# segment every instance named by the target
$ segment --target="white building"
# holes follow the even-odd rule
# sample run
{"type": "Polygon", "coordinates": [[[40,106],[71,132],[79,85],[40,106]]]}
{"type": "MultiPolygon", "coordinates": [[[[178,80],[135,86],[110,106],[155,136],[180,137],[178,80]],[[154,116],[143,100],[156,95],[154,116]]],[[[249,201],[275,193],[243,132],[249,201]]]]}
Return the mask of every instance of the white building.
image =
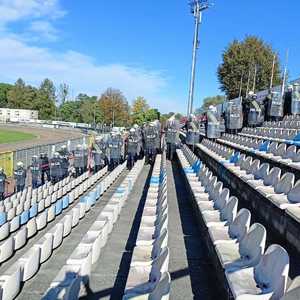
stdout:
{"type": "Polygon", "coordinates": [[[37,110],[17,109],[4,108],[0,108],[0,122],[6,123],[7,122],[28,122],[34,120],[38,120],[38,112],[37,110]]]}

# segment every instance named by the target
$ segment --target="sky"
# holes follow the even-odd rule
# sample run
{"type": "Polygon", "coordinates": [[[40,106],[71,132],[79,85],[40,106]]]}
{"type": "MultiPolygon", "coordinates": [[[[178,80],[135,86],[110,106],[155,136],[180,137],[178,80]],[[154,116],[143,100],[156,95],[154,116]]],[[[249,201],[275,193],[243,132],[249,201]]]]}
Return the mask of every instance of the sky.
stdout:
{"type": "MultiPolygon", "coordinates": [[[[70,98],[74,97],[80,92],[99,96],[109,87],[120,89],[130,103],[136,96],[144,96],[152,106],[164,112],[174,111],[186,113],[190,74],[194,21],[188,5],[188,0],[130,0],[126,1],[116,0],[112,1],[98,0],[0,0],[0,82],[14,83],[20,76],[27,84],[37,85],[46,77],[52,79],[56,85],[65,81],[70,87],[70,98]]],[[[260,1],[222,0],[214,0],[211,8],[204,13],[200,31],[200,46],[197,59],[195,94],[194,107],[200,107],[203,99],[220,93],[216,72],[224,50],[233,39],[242,39],[247,35],[257,35],[267,41],[280,55],[283,62],[287,48],[289,51],[289,75],[291,79],[300,78],[300,39],[299,22],[300,0],[277,1],[271,0],[260,1]]]]}

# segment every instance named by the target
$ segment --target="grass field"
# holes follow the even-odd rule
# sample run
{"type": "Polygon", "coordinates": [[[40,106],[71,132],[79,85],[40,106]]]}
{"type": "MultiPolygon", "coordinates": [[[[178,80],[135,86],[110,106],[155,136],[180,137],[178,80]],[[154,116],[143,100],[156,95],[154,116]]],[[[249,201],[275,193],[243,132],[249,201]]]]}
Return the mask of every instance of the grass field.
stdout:
{"type": "Polygon", "coordinates": [[[33,134],[16,131],[6,130],[0,129],[0,144],[14,143],[17,142],[29,140],[36,138],[37,137],[33,134]]]}

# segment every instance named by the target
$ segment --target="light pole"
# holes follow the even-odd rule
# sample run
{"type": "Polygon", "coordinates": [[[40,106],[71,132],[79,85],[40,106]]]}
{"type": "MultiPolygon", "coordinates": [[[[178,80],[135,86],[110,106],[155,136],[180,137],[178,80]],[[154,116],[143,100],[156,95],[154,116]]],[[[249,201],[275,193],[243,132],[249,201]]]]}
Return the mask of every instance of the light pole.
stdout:
{"type": "Polygon", "coordinates": [[[209,8],[209,1],[207,0],[191,0],[190,3],[191,7],[191,11],[194,16],[195,20],[195,24],[194,37],[193,44],[192,59],[191,74],[189,91],[188,104],[187,115],[188,117],[191,113],[192,115],[193,107],[194,92],[195,78],[196,62],[197,54],[197,50],[199,47],[199,40],[198,38],[199,34],[199,30],[200,24],[202,20],[202,13],[205,9],[209,8]]]}

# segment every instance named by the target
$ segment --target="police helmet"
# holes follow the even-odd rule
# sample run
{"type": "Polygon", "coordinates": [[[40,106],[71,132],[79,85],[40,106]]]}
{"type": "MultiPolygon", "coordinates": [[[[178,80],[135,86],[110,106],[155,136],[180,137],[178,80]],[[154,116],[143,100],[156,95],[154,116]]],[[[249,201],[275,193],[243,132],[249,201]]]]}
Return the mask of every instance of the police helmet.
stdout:
{"type": "Polygon", "coordinates": [[[54,158],[57,158],[61,155],[57,152],[54,153],[54,158]]]}
{"type": "Polygon", "coordinates": [[[19,161],[17,164],[18,169],[19,168],[23,168],[24,165],[23,162],[19,161]]]}

